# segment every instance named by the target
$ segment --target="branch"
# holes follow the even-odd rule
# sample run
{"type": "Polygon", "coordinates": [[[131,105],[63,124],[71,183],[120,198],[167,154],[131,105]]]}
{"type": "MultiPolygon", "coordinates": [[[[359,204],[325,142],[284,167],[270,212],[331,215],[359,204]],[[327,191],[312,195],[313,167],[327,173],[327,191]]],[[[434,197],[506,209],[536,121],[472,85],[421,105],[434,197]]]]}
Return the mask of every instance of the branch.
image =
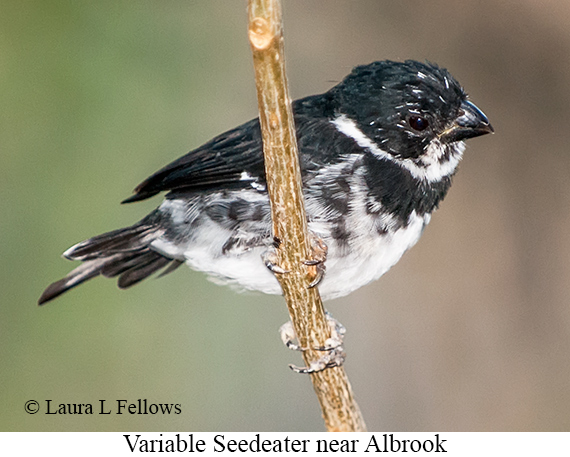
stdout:
{"type": "MultiPolygon", "coordinates": [[[[289,273],[277,275],[282,288],[300,347],[307,348],[323,347],[330,334],[323,307],[317,288],[308,288],[317,273],[315,266],[307,266],[302,262],[312,257],[308,235],[294,122],[285,72],[280,0],[249,0],[249,39],[253,54],[261,129],[263,137],[266,178],[272,211],[273,233],[281,242],[277,250],[277,264],[289,273]]],[[[343,367],[334,367],[310,375],[320,404],[327,431],[365,431],[365,425],[343,367]]],[[[302,353],[307,366],[323,355],[321,351],[307,350],[302,353]]]]}

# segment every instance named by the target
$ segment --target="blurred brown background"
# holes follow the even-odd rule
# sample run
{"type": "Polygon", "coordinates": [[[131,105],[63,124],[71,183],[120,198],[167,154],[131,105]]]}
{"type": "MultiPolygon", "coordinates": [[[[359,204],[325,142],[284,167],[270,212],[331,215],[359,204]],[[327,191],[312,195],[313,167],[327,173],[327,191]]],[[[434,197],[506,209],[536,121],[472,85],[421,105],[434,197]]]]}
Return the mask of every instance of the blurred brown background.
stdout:
{"type": "MultiPolygon", "coordinates": [[[[309,380],[289,371],[286,364],[302,360],[282,347],[276,329],[288,318],[281,298],[239,294],[208,282],[202,274],[183,269],[157,281],[151,279],[124,293],[112,281],[97,279],[41,309],[34,304],[46,285],[70,271],[72,264],[59,258],[61,251],[87,237],[135,222],[159,203],[159,199],[128,206],[118,205],[144,177],[213,136],[257,115],[250,50],[246,41],[246,1],[105,1],[91,2],[3,0],[0,21],[0,284],[0,431],[13,430],[314,431],[324,429],[309,380]],[[54,416],[25,414],[24,402],[85,403],[136,399],[182,404],[181,416],[54,416]]],[[[562,0],[502,2],[297,0],[284,2],[287,63],[291,90],[295,98],[328,90],[356,65],[383,59],[426,59],[447,67],[491,120],[497,134],[471,140],[453,188],[418,245],[381,280],[327,306],[348,329],[346,367],[370,430],[422,431],[568,431],[570,427],[570,165],[568,129],[570,89],[570,3],[562,0]]]]}

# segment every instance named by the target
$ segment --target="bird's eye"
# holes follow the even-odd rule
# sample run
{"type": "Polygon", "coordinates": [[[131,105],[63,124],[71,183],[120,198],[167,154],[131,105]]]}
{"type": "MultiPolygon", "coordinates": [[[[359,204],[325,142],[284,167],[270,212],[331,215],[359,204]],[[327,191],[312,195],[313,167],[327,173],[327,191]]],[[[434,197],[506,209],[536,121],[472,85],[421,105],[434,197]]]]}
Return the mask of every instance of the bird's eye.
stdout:
{"type": "Polygon", "coordinates": [[[426,129],[429,125],[429,123],[427,119],[423,117],[415,115],[413,115],[408,118],[408,123],[414,130],[418,131],[422,131],[426,129]]]}

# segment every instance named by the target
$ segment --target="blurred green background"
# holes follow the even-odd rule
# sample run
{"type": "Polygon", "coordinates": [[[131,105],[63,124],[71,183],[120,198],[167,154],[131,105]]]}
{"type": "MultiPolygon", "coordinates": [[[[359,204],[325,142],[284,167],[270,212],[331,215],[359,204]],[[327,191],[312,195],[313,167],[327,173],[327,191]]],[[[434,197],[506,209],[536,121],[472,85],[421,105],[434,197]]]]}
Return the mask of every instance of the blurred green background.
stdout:
{"type": "MultiPolygon", "coordinates": [[[[250,50],[246,39],[246,1],[25,1],[3,0],[0,20],[0,431],[254,431],[323,431],[319,410],[308,379],[290,372],[287,363],[301,363],[300,357],[282,347],[276,329],[288,318],[282,298],[239,294],[208,282],[203,275],[184,268],[160,280],[149,280],[128,291],[119,291],[113,281],[96,279],[40,309],[35,304],[44,287],[67,273],[74,265],[58,257],[67,247],[90,236],[133,223],[159,203],[159,198],[132,205],[118,205],[144,177],[215,135],[257,115],[250,50]],[[26,415],[24,402],[85,403],[140,399],[155,403],[181,403],[183,414],[170,416],[120,415],[26,415]]],[[[564,0],[502,2],[285,0],[286,65],[294,98],[328,90],[356,65],[383,59],[428,59],[449,68],[488,116],[498,133],[471,141],[455,184],[420,243],[381,280],[327,306],[348,329],[346,367],[370,430],[525,431],[570,429],[570,177],[568,110],[570,103],[570,3],[564,0]]]]}

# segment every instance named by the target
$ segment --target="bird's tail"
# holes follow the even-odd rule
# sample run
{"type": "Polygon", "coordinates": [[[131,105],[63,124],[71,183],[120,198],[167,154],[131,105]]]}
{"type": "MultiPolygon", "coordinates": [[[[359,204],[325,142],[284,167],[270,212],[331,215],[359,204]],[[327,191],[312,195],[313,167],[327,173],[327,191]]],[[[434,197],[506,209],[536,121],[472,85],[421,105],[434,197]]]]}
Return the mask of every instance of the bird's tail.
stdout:
{"type": "Polygon", "coordinates": [[[99,275],[110,278],[118,276],[118,287],[127,288],[139,282],[158,270],[169,265],[163,274],[170,273],[184,262],[167,257],[150,249],[151,242],[161,235],[162,231],[154,222],[152,217],[147,217],[140,222],[130,227],[109,232],[84,241],[68,249],[63,255],[66,259],[75,260],[82,260],[82,264],[73,270],[64,278],[51,284],[43,293],[39,300],[40,306],[76,286],[99,275]]]}

